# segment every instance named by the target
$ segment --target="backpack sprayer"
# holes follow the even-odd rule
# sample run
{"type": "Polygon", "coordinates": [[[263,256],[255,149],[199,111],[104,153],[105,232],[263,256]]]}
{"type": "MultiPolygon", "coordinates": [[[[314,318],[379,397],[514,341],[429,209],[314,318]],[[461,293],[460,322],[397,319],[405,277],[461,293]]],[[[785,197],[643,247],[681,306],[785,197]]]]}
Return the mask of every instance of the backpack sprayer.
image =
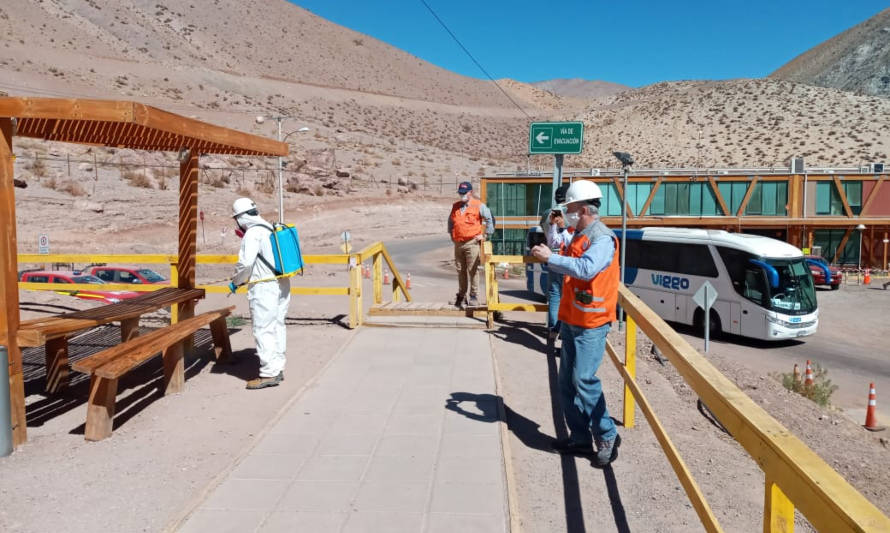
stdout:
{"type": "MultiPolygon", "coordinates": [[[[269,237],[273,252],[273,262],[266,259],[261,252],[257,255],[257,259],[267,266],[274,273],[272,277],[251,281],[246,284],[251,285],[256,283],[292,277],[297,274],[303,275],[304,264],[299,241],[298,232],[293,224],[287,224],[275,223],[273,227],[260,225],[271,232],[269,237]]],[[[237,290],[237,286],[231,281],[229,285],[231,295],[237,290]]]]}

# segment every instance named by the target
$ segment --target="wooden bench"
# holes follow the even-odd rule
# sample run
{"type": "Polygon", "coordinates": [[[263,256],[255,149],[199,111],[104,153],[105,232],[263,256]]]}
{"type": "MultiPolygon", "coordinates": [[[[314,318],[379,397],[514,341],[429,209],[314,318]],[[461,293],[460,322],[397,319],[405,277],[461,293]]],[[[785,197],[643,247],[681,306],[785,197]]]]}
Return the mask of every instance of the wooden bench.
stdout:
{"type": "Polygon", "coordinates": [[[135,338],[77,361],[71,366],[74,370],[91,376],[85,431],[85,440],[96,441],[109,437],[112,432],[118,382],[120,377],[160,353],[163,359],[164,371],[164,395],[182,392],[185,380],[183,354],[184,341],[204,326],[210,326],[217,361],[226,361],[232,356],[225,318],[235,309],[235,305],[223,309],[207,312],[135,338]]]}
{"type": "Polygon", "coordinates": [[[46,391],[50,393],[60,392],[67,384],[68,376],[68,337],[82,330],[113,322],[121,322],[121,341],[125,342],[138,335],[138,323],[141,316],[172,305],[205,298],[204,289],[183,289],[167,287],[119,303],[106,305],[95,308],[25,321],[21,323],[17,332],[17,339],[20,347],[37,347],[45,345],[46,359],[46,391]]]}

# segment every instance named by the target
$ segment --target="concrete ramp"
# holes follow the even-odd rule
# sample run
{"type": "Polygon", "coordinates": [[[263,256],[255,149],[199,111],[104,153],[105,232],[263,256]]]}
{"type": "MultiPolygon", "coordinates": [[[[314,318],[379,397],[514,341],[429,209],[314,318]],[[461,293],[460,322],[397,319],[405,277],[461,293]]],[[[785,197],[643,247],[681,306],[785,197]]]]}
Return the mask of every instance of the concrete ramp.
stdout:
{"type": "MultiPolygon", "coordinates": [[[[396,334],[384,328],[361,328],[334,358],[328,367],[291,402],[189,518],[179,531],[476,531],[495,532],[508,530],[509,518],[503,454],[500,435],[500,404],[496,395],[492,356],[487,332],[464,329],[406,328],[396,334]]],[[[263,390],[243,394],[264,394],[263,390]]]]}

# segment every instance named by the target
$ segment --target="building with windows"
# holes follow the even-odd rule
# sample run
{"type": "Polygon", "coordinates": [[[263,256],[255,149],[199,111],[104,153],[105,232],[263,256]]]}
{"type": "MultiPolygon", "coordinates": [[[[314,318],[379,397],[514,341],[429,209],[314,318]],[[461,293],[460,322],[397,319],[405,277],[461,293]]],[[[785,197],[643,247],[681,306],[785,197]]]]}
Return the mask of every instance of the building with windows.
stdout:
{"type": "MultiPolygon", "coordinates": [[[[763,235],[783,240],[841,265],[887,269],[888,234],[890,230],[890,186],[884,184],[890,174],[884,172],[882,164],[859,168],[797,168],[801,173],[791,173],[789,169],[645,169],[629,172],[627,185],[628,227],[667,226],[710,228],[763,235]]],[[[493,239],[495,253],[524,254],[527,229],[538,224],[543,213],[549,210],[552,200],[552,174],[513,173],[481,178],[481,196],[496,218],[496,230],[493,239]]],[[[587,179],[595,181],[602,188],[604,196],[600,211],[605,223],[611,227],[620,227],[623,192],[621,170],[594,170],[563,172],[564,181],[587,179]]]]}

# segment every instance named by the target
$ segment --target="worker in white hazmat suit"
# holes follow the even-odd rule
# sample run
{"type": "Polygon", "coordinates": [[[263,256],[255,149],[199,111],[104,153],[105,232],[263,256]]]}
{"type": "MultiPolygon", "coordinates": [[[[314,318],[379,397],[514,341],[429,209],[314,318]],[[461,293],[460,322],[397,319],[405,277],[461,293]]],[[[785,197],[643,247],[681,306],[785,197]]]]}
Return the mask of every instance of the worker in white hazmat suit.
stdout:
{"type": "Polygon", "coordinates": [[[290,299],[290,283],[288,278],[275,278],[274,259],[270,236],[273,229],[272,225],[260,217],[256,204],[248,198],[238,198],[233,205],[233,216],[237,227],[243,234],[238,260],[230,287],[232,293],[241,285],[248,283],[248,298],[257,353],[260,362],[259,377],[248,382],[246,389],[258,389],[279,385],[284,378],[283,372],[286,361],[286,340],[285,319],[290,299]]]}

